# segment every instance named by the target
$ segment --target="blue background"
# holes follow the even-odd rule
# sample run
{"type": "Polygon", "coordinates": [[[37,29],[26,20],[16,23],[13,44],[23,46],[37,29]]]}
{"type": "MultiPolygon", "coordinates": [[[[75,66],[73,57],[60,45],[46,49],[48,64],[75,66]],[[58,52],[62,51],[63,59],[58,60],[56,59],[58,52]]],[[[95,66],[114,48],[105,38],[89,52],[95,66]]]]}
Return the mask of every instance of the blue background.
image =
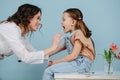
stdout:
{"type": "MultiPolygon", "coordinates": [[[[96,48],[96,58],[92,67],[91,71],[104,71],[104,65],[103,61],[104,61],[103,57],[100,55],[98,54],[103,54],[103,50],[106,49],[108,49],[110,44],[113,42],[118,45],[119,48],[120,46],[120,4],[120,0],[1,0],[0,3],[0,21],[4,20],[16,12],[17,8],[21,5],[25,3],[28,3],[33,4],[41,8],[43,13],[42,16],[42,21],[43,27],[41,30],[41,32],[38,31],[34,33],[30,39],[27,38],[30,42],[32,46],[39,50],[45,49],[49,47],[50,47],[52,38],[58,31],[62,31],[61,23],[63,11],[69,8],[75,7],[81,9],[81,12],[82,10],[84,16],[84,20],[87,25],[92,31],[93,34],[92,37],[94,40],[96,48]]],[[[46,62],[42,64],[31,64],[19,63],[18,64],[16,55],[11,55],[13,56],[7,57],[4,60],[0,61],[0,80],[41,80],[43,73],[44,70],[47,66],[48,62],[46,62]]],[[[114,63],[114,71],[120,71],[120,62],[119,60],[115,60],[114,63]]],[[[64,51],[52,57],[52,59],[55,59],[60,58],[66,55],[66,52],[64,51]]]]}

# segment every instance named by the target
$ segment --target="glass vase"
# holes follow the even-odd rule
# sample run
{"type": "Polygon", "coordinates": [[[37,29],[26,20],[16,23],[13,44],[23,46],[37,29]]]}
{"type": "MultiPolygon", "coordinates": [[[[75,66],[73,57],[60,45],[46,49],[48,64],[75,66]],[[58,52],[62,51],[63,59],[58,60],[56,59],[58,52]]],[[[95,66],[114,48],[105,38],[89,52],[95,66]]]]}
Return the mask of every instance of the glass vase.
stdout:
{"type": "Polygon", "coordinates": [[[110,62],[109,62],[105,60],[104,61],[104,70],[106,74],[109,74],[107,75],[113,74],[113,60],[110,62]]]}

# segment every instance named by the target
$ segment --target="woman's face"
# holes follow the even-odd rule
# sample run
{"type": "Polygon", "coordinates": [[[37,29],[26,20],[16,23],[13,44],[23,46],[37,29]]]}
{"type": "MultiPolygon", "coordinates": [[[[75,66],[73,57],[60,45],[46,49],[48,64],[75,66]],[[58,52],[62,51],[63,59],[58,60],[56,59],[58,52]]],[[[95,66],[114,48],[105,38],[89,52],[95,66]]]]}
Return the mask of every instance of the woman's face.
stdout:
{"type": "Polygon", "coordinates": [[[65,12],[64,14],[63,12],[62,20],[61,24],[63,28],[65,33],[71,32],[72,30],[73,20],[69,15],[69,14],[65,12]]]}
{"type": "Polygon", "coordinates": [[[39,11],[31,20],[30,18],[30,24],[28,26],[30,27],[30,31],[36,31],[39,27],[41,24],[41,15],[39,11]]]}

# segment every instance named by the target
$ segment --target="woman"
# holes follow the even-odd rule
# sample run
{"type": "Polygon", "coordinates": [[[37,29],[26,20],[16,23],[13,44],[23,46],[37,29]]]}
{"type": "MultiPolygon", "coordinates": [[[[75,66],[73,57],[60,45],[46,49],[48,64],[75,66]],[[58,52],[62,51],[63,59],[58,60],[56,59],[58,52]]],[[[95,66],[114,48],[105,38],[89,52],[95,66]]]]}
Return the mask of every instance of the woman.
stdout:
{"type": "Polygon", "coordinates": [[[46,57],[54,50],[56,49],[60,41],[59,39],[60,39],[61,34],[59,33],[57,33],[54,37],[52,41],[52,44],[50,48],[44,50],[38,51],[33,48],[29,44],[24,38],[26,34],[30,32],[35,31],[38,29],[41,24],[40,19],[41,21],[41,16],[42,12],[41,9],[34,5],[28,4],[25,4],[21,5],[18,9],[16,13],[11,16],[6,20],[1,22],[0,25],[0,58],[3,59],[5,55],[6,56],[9,56],[13,54],[14,52],[20,60],[26,63],[33,64],[38,64],[43,62],[45,58],[46,57]]]}

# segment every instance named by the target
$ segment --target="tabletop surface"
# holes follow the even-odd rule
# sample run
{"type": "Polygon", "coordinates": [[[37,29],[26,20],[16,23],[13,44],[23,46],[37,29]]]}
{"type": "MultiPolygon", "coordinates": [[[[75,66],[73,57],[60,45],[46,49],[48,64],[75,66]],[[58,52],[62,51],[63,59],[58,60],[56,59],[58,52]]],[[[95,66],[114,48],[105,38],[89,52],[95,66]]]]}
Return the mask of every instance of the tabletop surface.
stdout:
{"type": "Polygon", "coordinates": [[[55,78],[56,80],[59,79],[114,79],[112,80],[116,79],[114,80],[120,80],[120,72],[119,71],[113,72],[113,73],[108,75],[107,73],[101,72],[100,71],[98,72],[84,73],[55,73],[55,78]]]}

